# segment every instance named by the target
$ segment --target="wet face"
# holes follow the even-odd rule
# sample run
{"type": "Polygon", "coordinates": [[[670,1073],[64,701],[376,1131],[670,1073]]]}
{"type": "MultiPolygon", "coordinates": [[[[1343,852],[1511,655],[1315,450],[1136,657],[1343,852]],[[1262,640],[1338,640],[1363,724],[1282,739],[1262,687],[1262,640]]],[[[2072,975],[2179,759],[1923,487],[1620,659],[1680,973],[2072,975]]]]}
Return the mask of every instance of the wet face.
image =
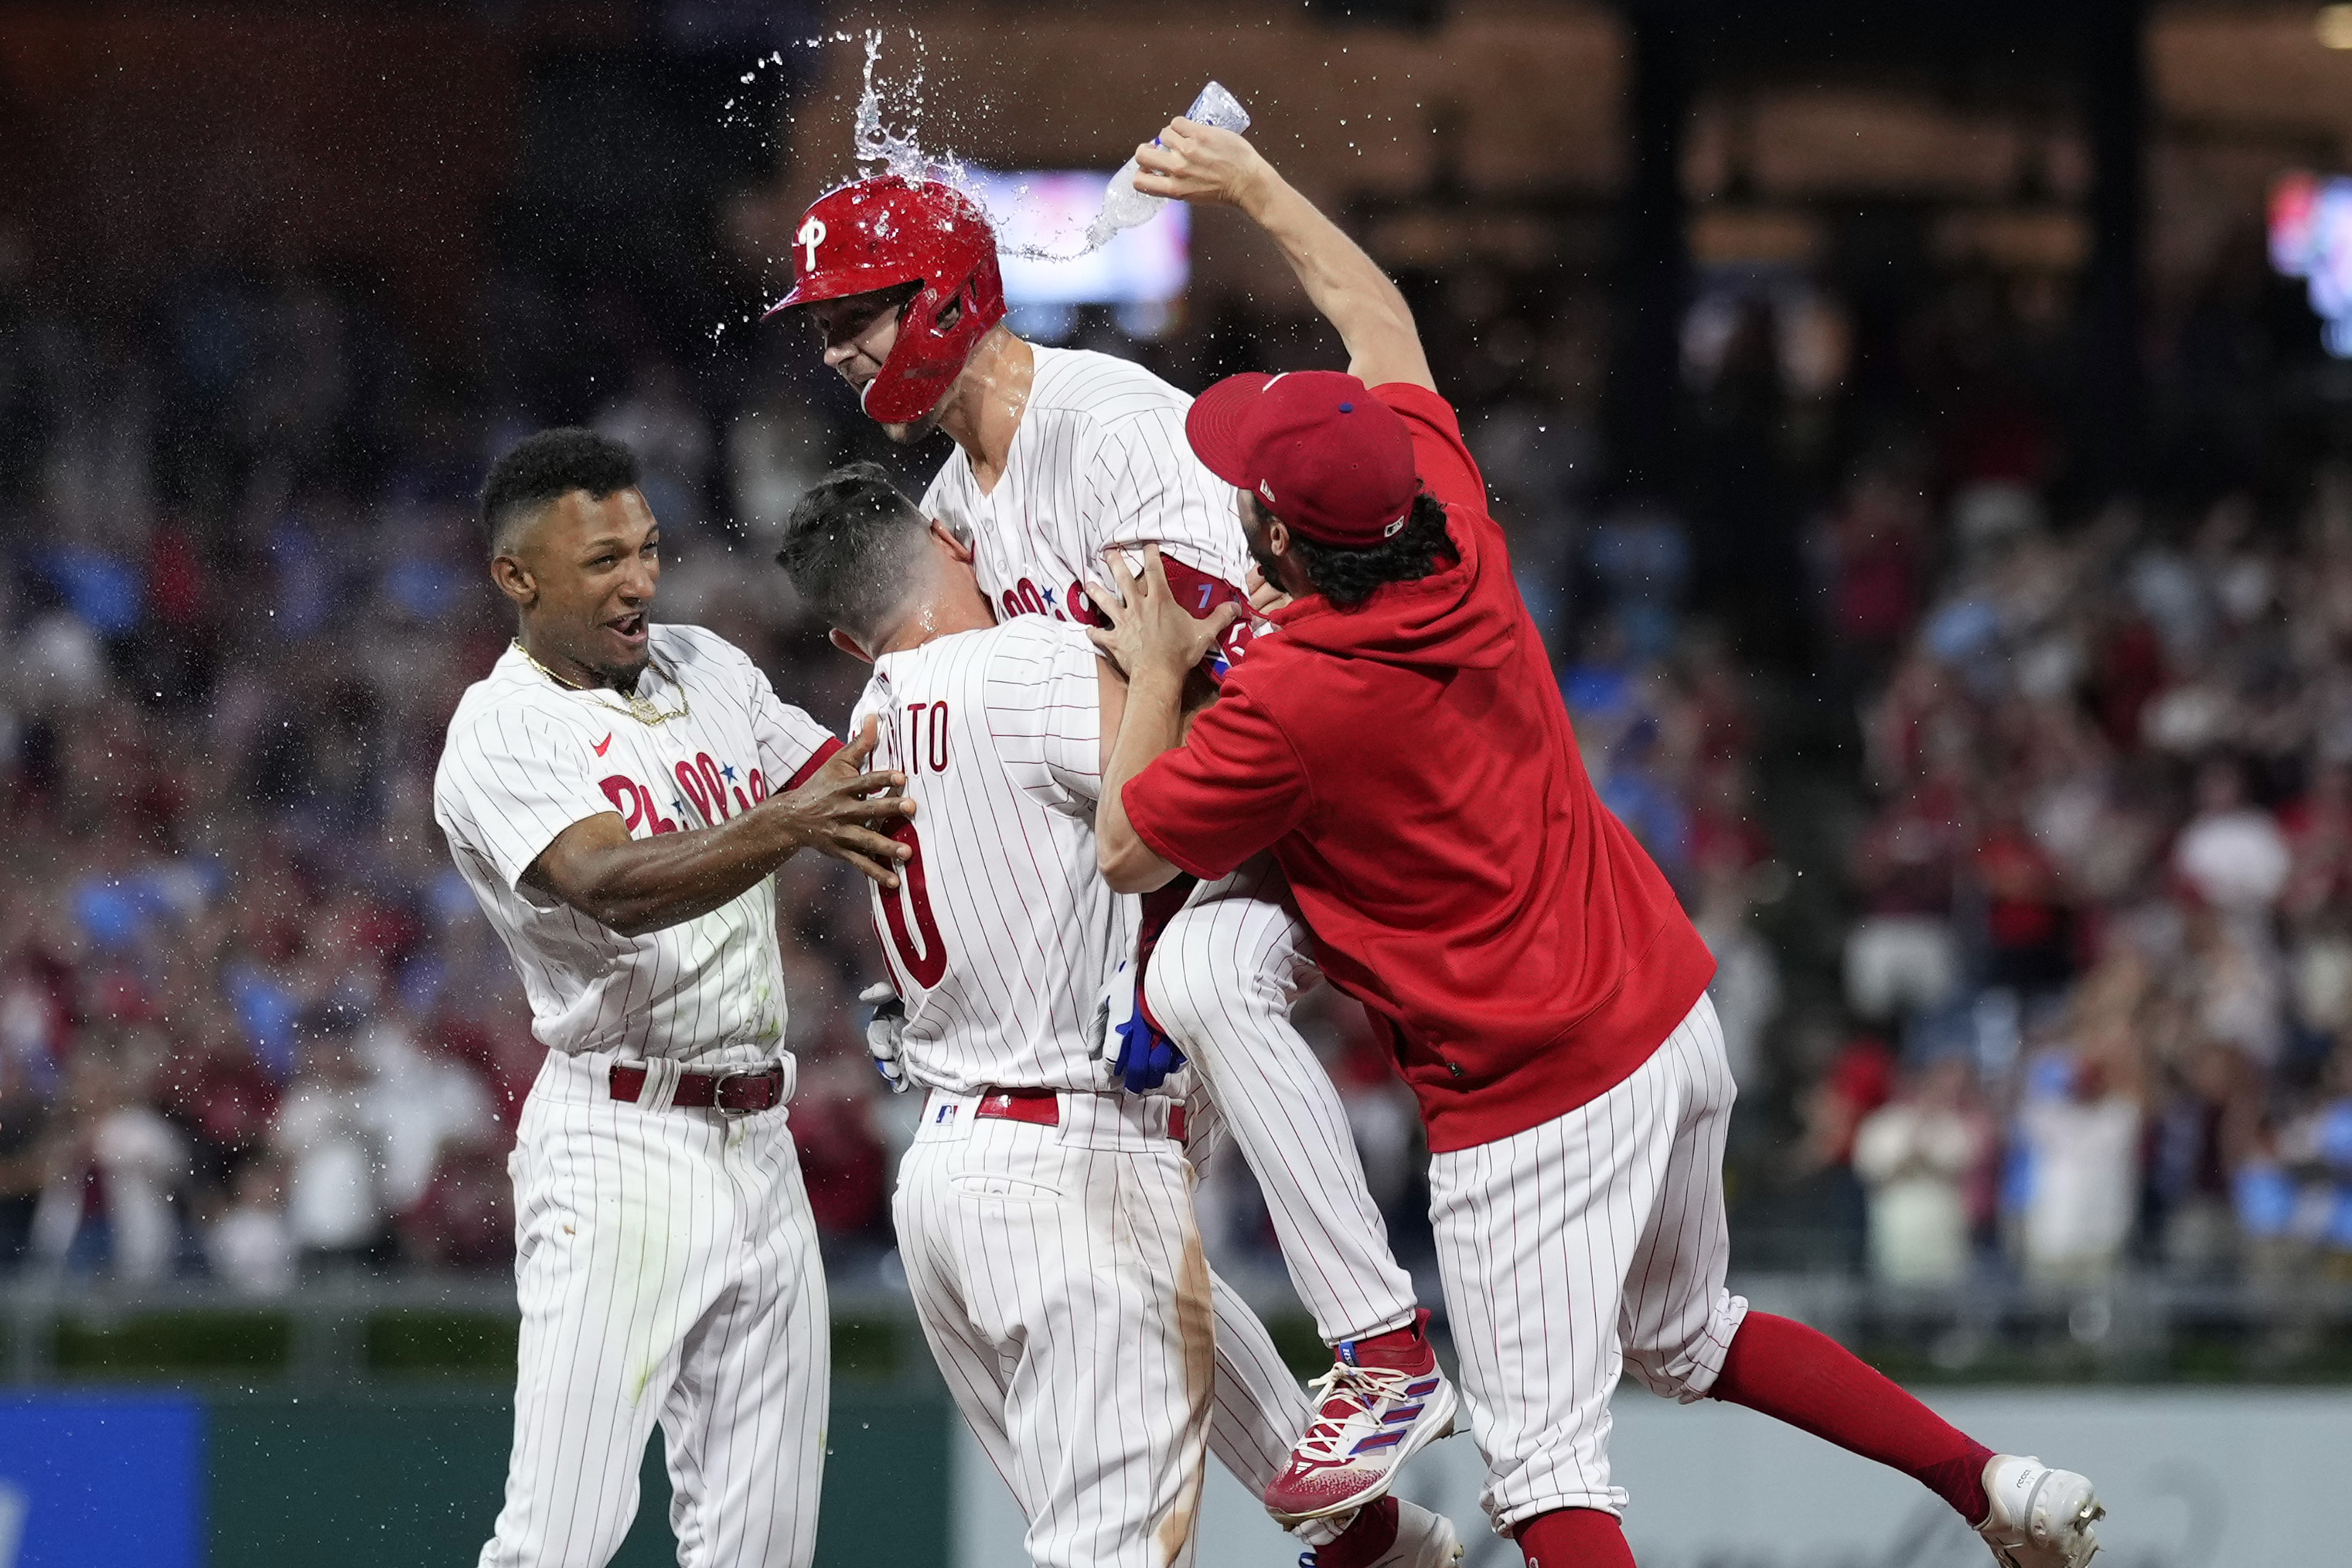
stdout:
{"type": "Polygon", "coordinates": [[[649,627],[646,612],[655,595],[660,573],[658,525],[640,491],[630,488],[599,499],[575,489],[548,504],[515,538],[510,551],[493,561],[493,577],[520,612],[525,645],[534,658],[563,678],[582,685],[603,685],[630,690],[647,662],[649,627]]]}
{"type": "MultiPolygon", "coordinates": [[[[862,398],[866,387],[879,375],[896,344],[906,306],[921,286],[918,282],[810,304],[804,310],[817,335],[824,363],[842,376],[862,398]]],[[[909,445],[929,436],[937,426],[937,410],[919,420],[905,425],[883,424],[884,432],[894,442],[909,445]]]]}

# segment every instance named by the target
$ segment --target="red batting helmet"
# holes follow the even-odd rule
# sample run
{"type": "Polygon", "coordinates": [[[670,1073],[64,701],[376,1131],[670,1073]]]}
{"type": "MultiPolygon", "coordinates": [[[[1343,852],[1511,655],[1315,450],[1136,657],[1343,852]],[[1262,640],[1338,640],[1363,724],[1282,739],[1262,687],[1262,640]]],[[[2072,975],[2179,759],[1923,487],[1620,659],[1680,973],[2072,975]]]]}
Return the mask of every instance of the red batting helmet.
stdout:
{"type": "Polygon", "coordinates": [[[1005,316],[1005,306],[992,230],[981,208],[964,193],[944,183],[890,175],[856,181],[823,195],[808,208],[793,241],[795,285],[767,316],[796,307],[915,282],[923,284],[904,309],[894,345],[880,372],[861,395],[864,411],[881,423],[907,423],[935,408],[982,335],[1005,316]],[[941,326],[941,317],[961,305],[951,325],[941,326]]]}

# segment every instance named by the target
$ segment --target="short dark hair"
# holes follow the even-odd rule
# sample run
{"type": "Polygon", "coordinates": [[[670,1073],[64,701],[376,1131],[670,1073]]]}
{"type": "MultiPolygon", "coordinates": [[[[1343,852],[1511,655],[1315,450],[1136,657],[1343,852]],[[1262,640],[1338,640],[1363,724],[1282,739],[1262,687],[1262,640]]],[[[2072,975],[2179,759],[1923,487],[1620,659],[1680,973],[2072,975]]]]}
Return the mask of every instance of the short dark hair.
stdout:
{"type": "Polygon", "coordinates": [[[776,559],[803,599],[826,623],[868,643],[907,591],[908,548],[927,525],[919,509],[877,463],[860,460],[834,470],[803,494],[791,511],[776,559]]]}
{"type": "Polygon", "coordinates": [[[1318,592],[1342,611],[1359,607],[1380,587],[1391,583],[1417,581],[1455,563],[1459,557],[1447,533],[1444,503],[1425,491],[1416,495],[1404,526],[1393,536],[1372,545],[1354,547],[1320,543],[1290,531],[1290,548],[1318,592]]]}
{"type": "Polygon", "coordinates": [[[507,552],[516,528],[541,507],[576,489],[599,500],[638,484],[641,467],[629,447],[591,430],[577,426],[551,428],[528,437],[505,451],[491,466],[480,495],[480,517],[492,556],[507,552]]]}

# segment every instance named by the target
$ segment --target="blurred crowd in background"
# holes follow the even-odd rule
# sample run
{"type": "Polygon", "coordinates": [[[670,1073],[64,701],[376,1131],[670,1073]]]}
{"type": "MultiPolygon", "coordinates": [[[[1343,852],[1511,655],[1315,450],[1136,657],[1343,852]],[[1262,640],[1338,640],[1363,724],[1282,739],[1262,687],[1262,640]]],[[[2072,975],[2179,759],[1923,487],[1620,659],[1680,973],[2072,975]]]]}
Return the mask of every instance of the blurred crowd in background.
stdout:
{"type": "MultiPolygon", "coordinates": [[[[1597,782],[1671,876],[1723,965],[1716,988],[1744,1099],[1732,1175],[1745,1263],[1843,1266],[1923,1289],[1994,1278],[2082,1284],[2132,1268],[2194,1276],[2352,1268],[2352,468],[2276,435],[2315,374],[2316,327],[2278,296],[2234,261],[2167,331],[2155,483],[2137,503],[2084,503],[2064,451],[2063,312],[2044,290],[1963,272],[1875,327],[1818,280],[1707,277],[1686,338],[1691,471],[1675,495],[1636,496],[1601,484],[1601,310],[1591,281],[1483,268],[1406,279],[1444,391],[1461,406],[1597,782]]],[[[516,276],[485,291],[478,374],[448,374],[348,277],[210,270],[183,275],[131,315],[88,310],[17,283],[0,266],[0,1267],[144,1280],[205,1276],[264,1294],[336,1271],[507,1268],[506,1148],[541,1055],[506,956],[450,866],[428,805],[446,717],[512,634],[483,573],[473,493],[496,450],[541,424],[583,419],[636,448],[666,542],[658,616],[709,625],[752,652],[785,699],[837,725],[863,679],[801,616],[767,557],[791,500],[835,461],[885,456],[917,486],[944,448],[891,454],[787,328],[714,357],[647,325],[622,298],[574,300],[516,276]]],[[[828,1249],[859,1280],[887,1276],[888,1171],[913,1108],[887,1095],[865,1058],[856,992],[877,973],[862,887],[824,862],[780,874],[801,1152],[828,1249]]],[[[1358,1012],[1325,994],[1303,1013],[1350,1106],[1373,1184],[1405,1252],[1426,1247],[1416,1118],[1358,1012]]],[[[1315,326],[1205,301],[1150,343],[1082,312],[1070,341],[1139,358],[1190,389],[1230,370],[1330,358],[1315,326]]],[[[1209,1189],[1219,1252],[1272,1266],[1272,1238],[1234,1159],[1209,1189]]]]}

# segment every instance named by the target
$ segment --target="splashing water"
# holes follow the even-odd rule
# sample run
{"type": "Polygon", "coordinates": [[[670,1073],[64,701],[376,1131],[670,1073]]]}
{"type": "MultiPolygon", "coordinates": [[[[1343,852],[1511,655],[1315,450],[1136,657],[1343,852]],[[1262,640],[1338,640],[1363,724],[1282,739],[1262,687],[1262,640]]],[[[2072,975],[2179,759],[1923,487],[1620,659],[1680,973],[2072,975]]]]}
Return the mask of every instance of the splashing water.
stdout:
{"type": "MultiPolygon", "coordinates": [[[[934,177],[934,167],[950,168],[960,175],[961,167],[950,157],[934,161],[921,147],[914,128],[895,134],[882,122],[881,92],[875,80],[883,35],[877,28],[866,34],[863,84],[853,124],[853,152],[858,163],[881,163],[883,173],[917,182],[934,177]]],[[[919,122],[924,73],[920,58],[906,91],[915,121],[919,122]]]]}
{"type": "MultiPolygon", "coordinates": [[[[999,255],[1034,260],[1074,260],[1098,247],[1089,243],[1076,250],[1057,250],[1043,244],[1006,244],[1010,215],[997,209],[991,189],[971,178],[966,163],[950,150],[929,153],[921,146],[919,126],[923,102],[924,68],[920,58],[921,37],[910,29],[919,49],[918,65],[904,91],[910,121],[905,130],[895,132],[882,121],[884,88],[876,82],[882,37],[878,29],[866,34],[863,84],[853,123],[853,155],[860,164],[881,164],[879,172],[912,180],[933,180],[954,186],[981,207],[999,238],[999,255]]],[[[1025,194],[1027,186],[1018,186],[1014,195],[1025,194]]]]}
{"type": "MultiPolygon", "coordinates": [[[[859,164],[882,164],[880,172],[912,180],[935,180],[953,185],[981,206],[999,237],[999,255],[1027,260],[1064,262],[1083,258],[1110,242],[1119,231],[1154,216],[1166,201],[1133,190],[1134,160],[1119,171],[1105,198],[1102,211],[1067,249],[1044,242],[1007,243],[1010,215],[997,210],[989,190],[970,178],[965,163],[951,152],[927,153],[919,142],[924,79],[920,35],[909,29],[918,47],[918,63],[905,91],[910,122],[904,132],[894,132],[883,122],[882,89],[876,80],[883,34],[877,29],[866,33],[863,83],[853,122],[853,153],[859,164]]],[[[1186,112],[1194,121],[1240,131],[1249,126],[1247,111],[1227,89],[1212,80],[1186,112]]],[[[1026,194],[1027,186],[1015,186],[1015,199],[1026,194]]]]}

